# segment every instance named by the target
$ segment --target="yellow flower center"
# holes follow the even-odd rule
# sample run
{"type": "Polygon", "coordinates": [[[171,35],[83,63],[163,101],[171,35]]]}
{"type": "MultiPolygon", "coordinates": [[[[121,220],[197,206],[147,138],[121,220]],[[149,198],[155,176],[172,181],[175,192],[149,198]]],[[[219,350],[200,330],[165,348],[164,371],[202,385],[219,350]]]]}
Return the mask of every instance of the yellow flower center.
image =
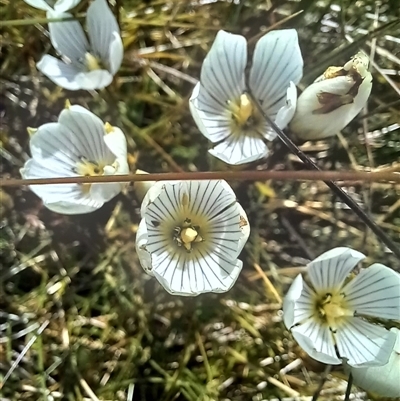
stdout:
{"type": "Polygon", "coordinates": [[[88,51],[85,55],[85,64],[88,71],[92,71],[96,70],[103,69],[102,65],[101,64],[101,60],[90,53],[88,51]]]}
{"type": "Polygon", "coordinates": [[[345,294],[337,292],[333,292],[331,293],[325,293],[317,295],[317,298],[315,304],[318,314],[322,321],[329,326],[329,327],[334,333],[344,320],[342,319],[349,316],[353,316],[354,313],[348,309],[347,304],[345,298],[345,294]]]}
{"type": "Polygon", "coordinates": [[[96,162],[87,160],[85,157],[81,157],[81,161],[77,163],[75,170],[76,173],[82,176],[99,176],[104,174],[104,169],[105,165],[102,165],[96,162]]]}
{"type": "Polygon", "coordinates": [[[231,126],[232,132],[238,134],[243,134],[249,135],[253,134],[256,130],[262,129],[262,118],[260,114],[249,96],[244,92],[237,101],[232,101],[228,102],[228,107],[232,117],[231,126]]]}

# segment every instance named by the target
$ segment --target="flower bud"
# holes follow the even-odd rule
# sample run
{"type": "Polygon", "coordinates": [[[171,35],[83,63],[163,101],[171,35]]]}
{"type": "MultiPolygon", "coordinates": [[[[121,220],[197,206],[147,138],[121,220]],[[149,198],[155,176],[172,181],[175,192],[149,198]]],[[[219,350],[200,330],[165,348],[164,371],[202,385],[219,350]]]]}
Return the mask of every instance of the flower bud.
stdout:
{"type": "Polygon", "coordinates": [[[370,94],[372,86],[372,76],[368,69],[369,60],[365,53],[359,52],[349,61],[342,67],[331,66],[312,84],[305,89],[298,99],[295,115],[290,124],[291,131],[301,139],[306,140],[316,140],[332,136],[336,134],[341,130],[359,113],[366,103],[370,94]]]}

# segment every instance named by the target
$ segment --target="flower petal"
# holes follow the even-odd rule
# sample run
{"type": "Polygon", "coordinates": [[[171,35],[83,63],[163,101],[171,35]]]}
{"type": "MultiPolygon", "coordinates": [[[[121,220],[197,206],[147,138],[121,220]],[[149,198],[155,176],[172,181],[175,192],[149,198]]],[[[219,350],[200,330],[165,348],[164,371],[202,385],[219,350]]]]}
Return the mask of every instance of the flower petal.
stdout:
{"type": "Polygon", "coordinates": [[[48,123],[39,127],[36,132],[30,139],[30,148],[32,156],[41,166],[47,170],[49,177],[72,176],[76,176],[74,169],[80,160],[80,156],[84,154],[79,143],[73,140],[69,130],[57,123],[48,123]]]}
{"type": "Polygon", "coordinates": [[[77,67],[72,64],[68,65],[52,56],[48,55],[44,55],[41,60],[37,64],[37,68],[40,72],[48,77],[52,81],[57,85],[63,88],[70,90],[77,90],[81,89],[81,85],[77,82],[76,78],[80,71],[77,67]]]}
{"type": "Polygon", "coordinates": [[[115,17],[105,0],[96,0],[92,2],[87,11],[87,17],[86,17],[88,33],[91,42],[91,46],[94,51],[106,65],[113,75],[118,70],[122,60],[123,50],[119,27],[115,17]],[[111,62],[111,56],[119,58],[111,62]],[[113,45],[112,55],[110,51],[112,43],[113,45]],[[113,63],[113,68],[111,68],[111,63],[113,63]]]}
{"type": "MultiPolygon", "coordinates": [[[[293,82],[290,82],[289,88],[287,89],[286,104],[280,108],[275,118],[275,122],[279,128],[284,129],[292,119],[294,115],[296,109],[297,97],[297,90],[293,82]]],[[[276,133],[274,131],[275,135],[276,137],[276,133]]]]}
{"type": "Polygon", "coordinates": [[[93,183],[90,187],[90,197],[100,203],[101,202],[105,203],[111,200],[121,192],[122,187],[121,183],[93,183]]]}
{"type": "MultiPolygon", "coordinates": [[[[55,212],[65,214],[75,214],[88,213],[98,209],[103,205],[103,202],[98,202],[90,198],[82,190],[82,186],[75,184],[50,184],[48,185],[31,185],[30,188],[36,195],[42,199],[45,206],[49,209],[55,212]]],[[[64,165],[55,159],[50,159],[44,164],[40,164],[34,159],[29,159],[20,171],[21,175],[24,179],[47,178],[66,176],[70,176],[64,174],[64,165]]]]}
{"type": "Polygon", "coordinates": [[[244,36],[231,34],[220,29],[213,44],[202,65],[200,83],[201,81],[200,93],[204,90],[208,92],[215,100],[223,106],[229,101],[239,98],[245,89],[245,81],[244,72],[247,61],[247,44],[244,36]]]}
{"type": "Polygon", "coordinates": [[[249,77],[249,86],[253,95],[260,103],[264,111],[270,118],[274,119],[279,109],[285,105],[287,90],[291,82],[298,84],[302,76],[303,61],[298,41],[297,31],[293,29],[280,30],[272,31],[263,36],[257,43],[255,49],[249,77]]]}
{"type": "Polygon", "coordinates": [[[192,257],[190,253],[186,255],[181,253],[171,254],[166,252],[160,255],[152,254],[153,274],[168,292],[175,295],[190,296],[195,296],[207,292],[225,292],[229,290],[236,281],[242,267],[242,262],[238,260],[228,262],[219,258],[214,255],[208,255],[204,254],[199,257],[192,257]]]}
{"type": "Polygon", "coordinates": [[[122,130],[116,127],[112,127],[113,130],[105,135],[103,137],[106,145],[113,154],[118,158],[125,158],[126,160],[127,154],[127,145],[126,138],[122,130]]]}
{"type": "MultiPolygon", "coordinates": [[[[85,54],[90,51],[89,44],[80,23],[74,20],[72,21],[52,22],[48,24],[49,28],[50,38],[52,44],[57,51],[57,52],[66,57],[75,65],[83,70],[85,54]]],[[[47,18],[69,18],[74,17],[69,13],[65,13],[47,12],[47,18]]]]}
{"type": "Polygon", "coordinates": [[[366,315],[386,319],[393,319],[400,320],[400,274],[393,270],[381,264],[373,264],[368,268],[364,269],[342,289],[346,296],[346,302],[349,309],[354,310],[358,314],[366,315]]]}
{"type": "Polygon", "coordinates": [[[107,70],[99,69],[100,70],[95,70],[87,72],[80,72],[76,77],[76,81],[80,89],[87,90],[91,90],[102,89],[106,87],[111,83],[113,79],[113,75],[107,70]]]}
{"type": "Polygon", "coordinates": [[[39,9],[48,11],[52,10],[51,6],[44,0],[24,0],[25,2],[26,3],[31,6],[39,9]]]}
{"type": "Polygon", "coordinates": [[[105,142],[104,137],[106,133],[103,122],[95,115],[81,106],[74,105],[65,109],[61,112],[58,120],[60,125],[67,128],[70,132],[70,140],[79,148],[81,152],[80,154],[90,161],[100,162],[101,161],[109,165],[115,161],[115,155],[110,151],[105,142]]]}
{"type": "Polygon", "coordinates": [[[231,165],[238,165],[252,162],[258,160],[267,156],[270,151],[259,134],[259,138],[255,132],[254,136],[245,136],[245,135],[238,137],[232,135],[224,141],[214,147],[215,148],[209,150],[210,154],[231,165]]]}
{"type": "Polygon", "coordinates": [[[284,299],[283,306],[283,318],[286,328],[291,329],[296,324],[310,318],[314,314],[313,301],[313,296],[311,288],[304,282],[301,274],[299,274],[292,283],[284,299]]]}
{"type": "Polygon", "coordinates": [[[342,325],[336,330],[335,337],[338,351],[340,356],[347,359],[347,363],[351,366],[379,366],[387,363],[396,340],[396,335],[380,326],[372,324],[356,317],[351,317],[342,322],[342,325]]]}
{"type": "Polygon", "coordinates": [[[322,254],[308,265],[308,273],[312,284],[315,290],[327,290],[333,288],[340,288],[349,274],[353,269],[366,256],[361,253],[352,249],[344,247],[339,247],[330,250],[322,254]]]}
{"type": "Polygon", "coordinates": [[[60,13],[60,12],[64,12],[72,9],[78,5],[81,1],[82,0],[58,0],[54,6],[54,10],[60,13]]]}
{"type": "Polygon", "coordinates": [[[146,247],[148,241],[147,226],[144,218],[140,222],[136,235],[136,252],[141,265],[148,274],[153,276],[152,270],[151,255],[147,250],[146,247]]]}
{"type": "Polygon", "coordinates": [[[388,362],[387,364],[378,367],[356,368],[350,368],[354,380],[354,384],[363,389],[385,397],[400,397],[400,331],[396,328],[392,328],[390,331],[396,334],[397,340],[388,362]]]}
{"type": "Polygon", "coordinates": [[[323,363],[336,365],[341,363],[341,360],[336,356],[335,345],[331,332],[327,326],[322,326],[315,319],[311,318],[299,325],[292,328],[291,330],[294,337],[303,350],[314,359],[323,363]]]}
{"type": "Polygon", "coordinates": [[[191,113],[201,133],[213,143],[221,141],[231,134],[231,115],[226,108],[226,104],[222,104],[211,96],[208,92],[204,90],[200,91],[200,83],[198,83],[193,90],[189,103],[191,113]]]}

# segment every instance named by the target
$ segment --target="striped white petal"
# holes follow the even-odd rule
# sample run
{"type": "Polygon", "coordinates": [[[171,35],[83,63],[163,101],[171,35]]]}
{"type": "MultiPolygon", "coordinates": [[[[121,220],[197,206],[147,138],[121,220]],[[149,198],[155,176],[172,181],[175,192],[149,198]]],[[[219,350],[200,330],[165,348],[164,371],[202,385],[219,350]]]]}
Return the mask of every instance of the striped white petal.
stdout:
{"type": "Polygon", "coordinates": [[[389,359],[388,363],[382,366],[377,367],[357,368],[349,368],[346,370],[351,372],[354,380],[354,384],[363,389],[385,397],[400,397],[400,330],[393,328],[391,330],[397,337],[396,342],[389,359]]]}
{"type": "Polygon", "coordinates": [[[154,256],[154,253],[152,256],[153,274],[168,292],[175,295],[188,296],[196,296],[202,293],[211,292],[219,293],[228,291],[235,283],[242,268],[242,262],[238,260],[228,262],[220,259],[214,255],[204,255],[194,258],[182,254],[166,255],[154,256]]]}
{"type": "MultiPolygon", "coordinates": [[[[91,51],[88,41],[80,23],[75,20],[73,21],[52,22],[48,24],[49,28],[50,38],[52,44],[58,53],[68,58],[74,65],[83,67],[84,58],[86,53],[91,51]]],[[[69,13],[65,13],[47,12],[47,18],[69,18],[74,17],[69,13]]]]}
{"type": "Polygon", "coordinates": [[[44,55],[41,59],[37,64],[37,68],[41,73],[45,75],[52,81],[57,85],[63,88],[70,90],[77,90],[81,89],[81,84],[77,80],[77,75],[80,74],[80,69],[76,66],[71,64],[67,64],[60,60],[59,60],[52,56],[48,55],[44,55]]]}
{"type": "Polygon", "coordinates": [[[308,272],[310,280],[315,290],[325,290],[333,288],[340,288],[349,274],[360,261],[365,258],[365,255],[352,249],[344,247],[339,247],[330,250],[324,253],[314,260],[308,265],[308,272]]]}
{"type": "Polygon", "coordinates": [[[76,147],[86,159],[99,162],[102,161],[106,164],[111,164],[115,161],[115,156],[111,151],[106,144],[104,137],[106,133],[105,131],[104,124],[98,117],[81,106],[74,105],[65,109],[60,113],[59,120],[59,124],[66,128],[70,131],[69,139],[76,147]]]}
{"type": "Polygon", "coordinates": [[[257,43],[255,49],[249,77],[249,86],[252,94],[260,103],[264,111],[271,119],[275,119],[276,115],[281,107],[285,106],[288,88],[291,82],[298,84],[302,76],[303,63],[296,30],[292,29],[280,30],[272,31],[263,36],[257,43]]]}
{"type": "Polygon", "coordinates": [[[142,267],[149,275],[153,275],[152,270],[152,266],[151,255],[146,248],[148,241],[147,227],[145,219],[141,219],[136,235],[136,250],[138,258],[142,267]]]}
{"type": "Polygon", "coordinates": [[[24,0],[26,3],[33,7],[43,10],[50,11],[54,9],[58,12],[64,12],[69,10],[75,7],[82,0],[62,0],[54,1],[56,0],[51,1],[41,0],[24,0]],[[54,3],[54,7],[52,7],[52,3],[54,3]]]}
{"type": "Polygon", "coordinates": [[[314,318],[309,318],[301,324],[292,328],[292,334],[300,346],[313,358],[323,363],[336,365],[341,363],[341,360],[337,357],[335,349],[335,344],[332,333],[328,327],[320,325],[314,318]]]}
{"type": "Polygon", "coordinates": [[[123,55],[123,47],[118,24],[115,17],[107,4],[106,0],[94,0],[88,8],[86,20],[89,38],[90,38],[91,48],[98,57],[102,60],[113,75],[117,72],[121,64],[123,55]]]}
{"type": "MultiPolygon", "coordinates": [[[[275,121],[278,127],[282,129],[286,128],[286,127],[293,117],[296,109],[297,97],[297,90],[293,82],[290,82],[286,95],[286,101],[285,105],[280,108],[276,116],[275,121]]],[[[276,133],[274,131],[275,135],[276,137],[276,133]]]]}
{"type": "Polygon", "coordinates": [[[126,161],[127,153],[127,145],[126,138],[122,130],[116,127],[112,127],[112,131],[103,136],[103,140],[110,151],[118,158],[124,158],[126,161]]]}
{"type": "Polygon", "coordinates": [[[102,69],[95,70],[86,72],[81,72],[76,76],[75,80],[80,89],[87,90],[91,90],[102,89],[106,87],[111,83],[113,79],[113,75],[109,71],[102,69]]]}
{"type": "Polygon", "coordinates": [[[346,296],[346,302],[349,308],[358,314],[371,316],[380,318],[400,320],[400,274],[393,270],[381,264],[373,264],[368,268],[363,270],[342,289],[346,296]]]}
{"type": "Polygon", "coordinates": [[[204,90],[208,92],[221,106],[225,107],[227,102],[240,97],[245,89],[245,81],[244,72],[247,61],[247,44],[244,36],[231,34],[220,29],[213,44],[202,65],[200,83],[201,81],[200,94],[204,90]]]}
{"type": "Polygon", "coordinates": [[[289,328],[306,320],[313,316],[315,310],[313,300],[315,294],[311,288],[302,280],[302,276],[300,274],[293,282],[285,298],[284,309],[284,319],[285,325],[289,328]]]}
{"type": "Polygon", "coordinates": [[[265,157],[268,155],[269,151],[260,134],[256,133],[252,136],[242,135],[233,135],[229,137],[224,141],[215,146],[214,148],[209,150],[210,154],[231,165],[238,165],[252,162],[265,157]]]}
{"type": "Polygon", "coordinates": [[[189,103],[191,113],[201,133],[212,142],[215,143],[223,140],[231,134],[231,121],[232,119],[231,114],[227,109],[227,105],[219,102],[205,90],[200,91],[201,84],[199,82],[193,90],[189,103]]]}
{"type": "Polygon", "coordinates": [[[396,335],[380,326],[372,324],[356,317],[351,317],[342,322],[341,326],[336,330],[335,337],[338,351],[340,356],[345,359],[350,366],[380,366],[387,363],[396,340],[396,335]]]}

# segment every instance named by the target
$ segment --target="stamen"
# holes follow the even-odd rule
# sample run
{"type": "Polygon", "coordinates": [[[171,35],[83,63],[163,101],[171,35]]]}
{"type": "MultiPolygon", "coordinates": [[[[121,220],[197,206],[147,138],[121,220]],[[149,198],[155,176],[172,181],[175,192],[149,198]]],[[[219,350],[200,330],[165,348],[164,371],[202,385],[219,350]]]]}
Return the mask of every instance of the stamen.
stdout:
{"type": "Polygon", "coordinates": [[[87,52],[85,55],[85,64],[88,70],[88,71],[92,71],[102,69],[101,64],[99,59],[91,54],[92,53],[87,52]]]}

